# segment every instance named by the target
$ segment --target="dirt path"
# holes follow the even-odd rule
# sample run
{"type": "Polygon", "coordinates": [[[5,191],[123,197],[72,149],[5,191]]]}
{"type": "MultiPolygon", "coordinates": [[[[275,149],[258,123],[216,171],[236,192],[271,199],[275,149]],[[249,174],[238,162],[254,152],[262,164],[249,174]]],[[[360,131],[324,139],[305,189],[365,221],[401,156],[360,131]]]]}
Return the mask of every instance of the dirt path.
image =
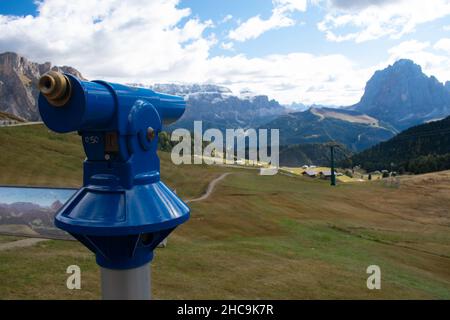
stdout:
{"type": "Polygon", "coordinates": [[[18,123],[9,125],[5,125],[1,126],[0,127],[10,127],[25,126],[32,125],[43,124],[43,122],[24,122],[22,123],[18,123]]]}
{"type": "Polygon", "coordinates": [[[49,239],[35,238],[26,238],[28,239],[24,239],[0,244],[0,251],[12,249],[32,246],[40,242],[47,241],[49,241],[49,239]]]}
{"type": "Polygon", "coordinates": [[[231,174],[230,172],[228,173],[224,173],[210,182],[205,193],[201,196],[197,198],[191,199],[186,200],[185,202],[188,203],[193,202],[202,201],[206,199],[211,195],[214,190],[214,189],[218,182],[219,182],[225,178],[227,176],[231,174]]]}

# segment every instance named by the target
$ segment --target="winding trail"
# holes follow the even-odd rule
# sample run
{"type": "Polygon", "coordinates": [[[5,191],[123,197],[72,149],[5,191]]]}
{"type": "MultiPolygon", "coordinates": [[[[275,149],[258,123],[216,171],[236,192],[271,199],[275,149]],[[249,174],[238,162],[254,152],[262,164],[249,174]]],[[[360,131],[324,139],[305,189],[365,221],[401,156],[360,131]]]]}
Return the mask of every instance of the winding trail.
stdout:
{"type": "Polygon", "coordinates": [[[218,177],[212,180],[209,184],[205,193],[201,196],[197,198],[185,200],[185,203],[195,202],[200,201],[202,201],[208,198],[212,193],[217,184],[227,176],[231,174],[231,172],[227,172],[229,173],[224,173],[222,174],[218,177]]]}
{"type": "Polygon", "coordinates": [[[23,122],[21,123],[17,123],[8,125],[4,125],[0,126],[1,127],[12,127],[25,126],[34,125],[43,124],[43,122],[23,122]]]}
{"type": "Polygon", "coordinates": [[[40,242],[47,241],[49,241],[49,239],[35,238],[28,238],[24,239],[0,244],[0,251],[18,248],[27,247],[32,246],[40,242]]]}

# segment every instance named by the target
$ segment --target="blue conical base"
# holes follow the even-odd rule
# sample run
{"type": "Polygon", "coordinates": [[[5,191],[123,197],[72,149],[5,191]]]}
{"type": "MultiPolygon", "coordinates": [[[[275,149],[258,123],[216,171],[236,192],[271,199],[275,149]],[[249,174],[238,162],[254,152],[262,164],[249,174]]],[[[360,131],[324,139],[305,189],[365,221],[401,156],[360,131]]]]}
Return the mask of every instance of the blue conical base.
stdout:
{"type": "Polygon", "coordinates": [[[113,188],[98,186],[87,186],[80,189],[61,209],[55,218],[55,225],[71,234],[96,254],[97,262],[101,267],[116,269],[124,269],[138,267],[152,260],[154,248],[178,225],[188,220],[190,211],[183,201],[162,182],[160,181],[151,184],[137,185],[130,189],[113,188]]]}

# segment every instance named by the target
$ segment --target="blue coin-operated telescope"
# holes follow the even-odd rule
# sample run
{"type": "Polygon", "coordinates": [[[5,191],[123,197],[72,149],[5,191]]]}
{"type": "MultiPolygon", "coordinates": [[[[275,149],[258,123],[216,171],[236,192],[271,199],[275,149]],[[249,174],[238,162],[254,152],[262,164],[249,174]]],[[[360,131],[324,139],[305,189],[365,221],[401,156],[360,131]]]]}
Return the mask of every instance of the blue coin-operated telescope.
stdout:
{"type": "Polygon", "coordinates": [[[150,279],[149,266],[155,247],[179,225],[188,219],[190,210],[181,199],[160,180],[160,165],[157,153],[158,135],[163,125],[178,120],[185,110],[185,101],[180,97],[157,93],[149,89],[137,88],[100,81],[81,81],[72,75],[51,71],[39,79],[39,111],[44,122],[51,130],[61,133],[77,131],[81,137],[85,153],[83,186],[60,210],[55,219],[56,226],[68,232],[94,253],[102,272],[102,296],[107,299],[127,298],[136,299],[150,299],[150,279]]]}

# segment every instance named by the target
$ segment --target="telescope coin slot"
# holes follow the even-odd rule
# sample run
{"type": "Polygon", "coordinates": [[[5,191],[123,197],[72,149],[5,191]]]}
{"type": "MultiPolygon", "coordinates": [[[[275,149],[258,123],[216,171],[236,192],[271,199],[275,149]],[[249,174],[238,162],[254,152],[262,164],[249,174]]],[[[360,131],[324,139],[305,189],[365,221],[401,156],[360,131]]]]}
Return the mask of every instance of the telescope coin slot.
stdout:
{"type": "Polygon", "coordinates": [[[105,153],[117,153],[119,152],[118,137],[117,132],[108,132],[106,133],[105,134],[105,145],[104,149],[105,153]]]}

